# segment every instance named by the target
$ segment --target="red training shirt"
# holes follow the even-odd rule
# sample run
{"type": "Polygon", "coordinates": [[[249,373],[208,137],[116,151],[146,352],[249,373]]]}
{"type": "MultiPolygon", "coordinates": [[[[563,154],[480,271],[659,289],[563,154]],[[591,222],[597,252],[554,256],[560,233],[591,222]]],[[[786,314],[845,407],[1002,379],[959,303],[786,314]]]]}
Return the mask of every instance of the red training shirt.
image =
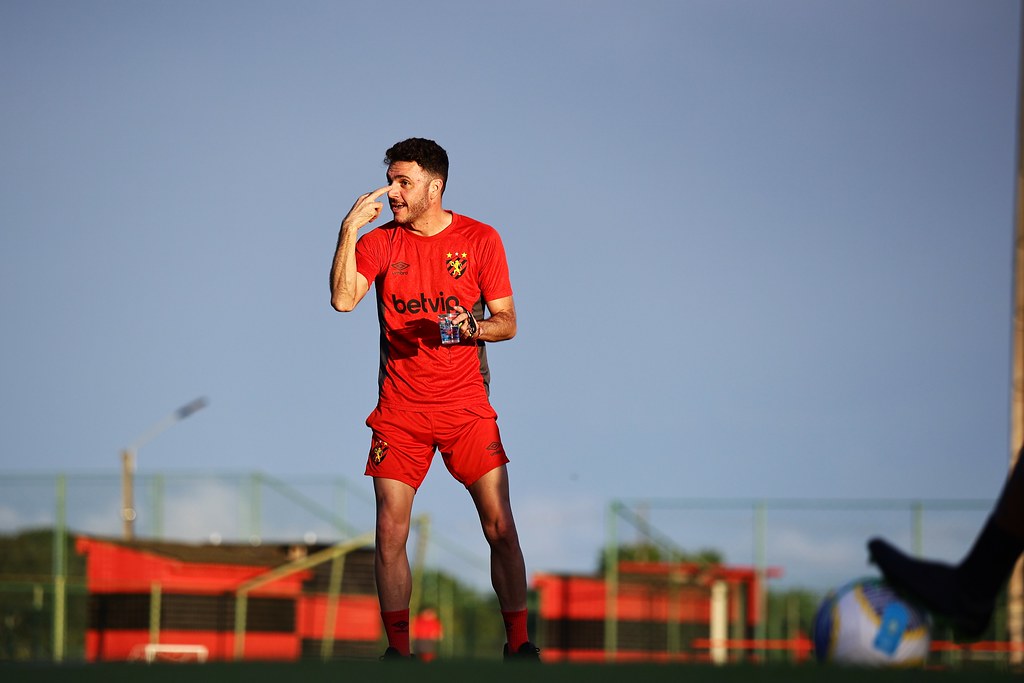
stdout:
{"type": "Polygon", "coordinates": [[[426,237],[415,234],[392,221],[363,235],[356,245],[357,270],[375,285],[381,333],[380,343],[379,406],[425,411],[454,409],[488,403],[489,372],[484,342],[441,345],[437,317],[459,305],[472,310],[478,320],[483,319],[483,303],[510,296],[512,292],[504,247],[495,228],[451,211],[452,223],[437,235],[426,237]]]}

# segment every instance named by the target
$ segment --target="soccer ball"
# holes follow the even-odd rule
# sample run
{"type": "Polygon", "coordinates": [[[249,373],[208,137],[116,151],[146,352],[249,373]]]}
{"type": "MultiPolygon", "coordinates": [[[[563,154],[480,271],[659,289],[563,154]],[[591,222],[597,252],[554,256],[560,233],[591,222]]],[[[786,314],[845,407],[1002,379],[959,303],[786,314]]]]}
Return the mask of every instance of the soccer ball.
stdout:
{"type": "Polygon", "coordinates": [[[911,666],[924,664],[929,651],[931,622],[927,613],[904,600],[881,578],[863,578],[851,582],[832,592],[823,600],[814,620],[813,641],[816,658],[820,661],[862,666],[911,666]]]}

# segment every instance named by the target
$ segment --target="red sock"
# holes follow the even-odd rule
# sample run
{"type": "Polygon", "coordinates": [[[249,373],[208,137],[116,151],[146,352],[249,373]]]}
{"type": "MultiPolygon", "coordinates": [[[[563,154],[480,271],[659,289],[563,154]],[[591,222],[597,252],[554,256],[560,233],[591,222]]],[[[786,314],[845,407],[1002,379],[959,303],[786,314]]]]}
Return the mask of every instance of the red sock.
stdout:
{"type": "Polygon", "coordinates": [[[522,645],[529,640],[527,629],[527,609],[519,611],[502,611],[509,649],[510,653],[516,653],[522,645]]]}
{"type": "Polygon", "coordinates": [[[394,611],[381,611],[381,616],[388,641],[389,646],[396,649],[403,656],[410,656],[409,619],[410,613],[408,609],[394,611]]]}

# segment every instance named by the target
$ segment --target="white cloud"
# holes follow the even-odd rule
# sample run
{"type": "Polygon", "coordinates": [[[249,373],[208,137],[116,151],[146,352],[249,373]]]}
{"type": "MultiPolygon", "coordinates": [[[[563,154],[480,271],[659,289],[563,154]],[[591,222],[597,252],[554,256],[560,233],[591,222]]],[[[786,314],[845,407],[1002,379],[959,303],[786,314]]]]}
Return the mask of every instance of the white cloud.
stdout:
{"type": "Polygon", "coordinates": [[[239,537],[241,532],[239,523],[240,505],[237,486],[224,484],[216,480],[200,481],[190,487],[187,492],[169,497],[166,502],[164,525],[164,533],[165,537],[193,540],[207,539],[215,533],[226,539],[239,537]]]}
{"type": "Polygon", "coordinates": [[[6,506],[0,506],[0,529],[9,530],[15,530],[19,528],[29,526],[26,522],[21,519],[18,511],[6,506]]]}

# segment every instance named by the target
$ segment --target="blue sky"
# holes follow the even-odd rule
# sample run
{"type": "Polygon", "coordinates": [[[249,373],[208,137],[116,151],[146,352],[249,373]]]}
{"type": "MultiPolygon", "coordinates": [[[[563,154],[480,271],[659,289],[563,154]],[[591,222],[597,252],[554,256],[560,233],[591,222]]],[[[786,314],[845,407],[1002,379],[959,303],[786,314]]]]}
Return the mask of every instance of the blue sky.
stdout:
{"type": "MultiPolygon", "coordinates": [[[[1016,1],[744,0],[389,3],[373,7],[345,2],[70,2],[5,0],[0,6],[0,193],[0,468],[9,472],[116,472],[118,452],[160,418],[198,395],[210,406],[144,446],[139,471],[258,470],[281,476],[349,476],[359,484],[370,437],[362,421],[375,404],[377,335],[371,304],[343,316],[329,306],[328,274],[340,220],[358,195],[382,185],[384,149],[407,136],[431,137],[447,148],[452,164],[446,207],[495,225],[506,241],[520,322],[517,339],[491,347],[492,397],[510,456],[514,503],[532,569],[590,569],[602,540],[607,501],[647,497],[992,498],[1007,468],[1013,223],[1020,10],[1016,1]]],[[[470,503],[439,465],[428,478],[416,507],[457,538],[478,537],[470,503]]],[[[858,536],[850,557],[864,555],[858,536]]]]}

